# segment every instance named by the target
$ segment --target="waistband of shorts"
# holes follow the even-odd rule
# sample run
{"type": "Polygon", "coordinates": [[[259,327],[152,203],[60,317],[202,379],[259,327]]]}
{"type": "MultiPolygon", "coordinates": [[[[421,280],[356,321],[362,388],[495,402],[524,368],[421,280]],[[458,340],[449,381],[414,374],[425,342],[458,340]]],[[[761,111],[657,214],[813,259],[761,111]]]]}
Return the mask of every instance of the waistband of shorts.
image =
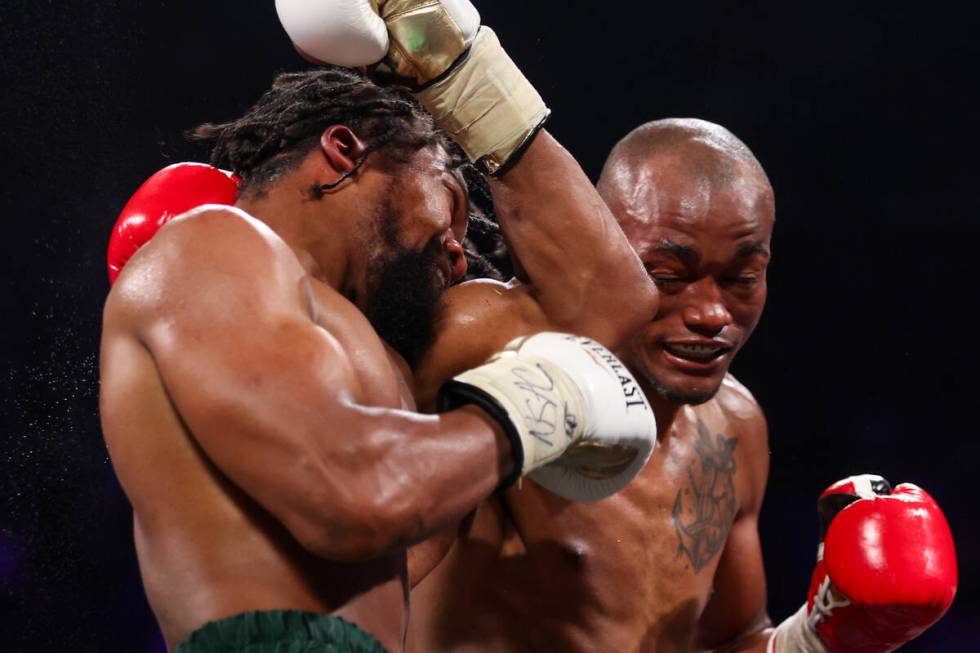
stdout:
{"type": "Polygon", "coordinates": [[[354,624],[334,615],[296,610],[270,610],[246,612],[209,622],[196,630],[174,649],[174,653],[215,653],[281,651],[312,651],[320,649],[311,647],[322,643],[324,653],[387,653],[377,639],[354,624]]]}

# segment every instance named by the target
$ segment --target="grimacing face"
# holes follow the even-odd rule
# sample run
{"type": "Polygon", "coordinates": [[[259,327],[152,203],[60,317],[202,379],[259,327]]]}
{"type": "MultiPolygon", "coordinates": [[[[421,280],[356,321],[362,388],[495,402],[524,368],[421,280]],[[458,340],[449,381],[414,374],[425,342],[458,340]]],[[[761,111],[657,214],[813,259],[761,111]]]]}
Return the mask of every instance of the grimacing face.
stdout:
{"type": "Polygon", "coordinates": [[[626,356],[628,364],[661,396],[674,403],[698,404],[709,400],[717,392],[737,351],[745,344],[761,317],[767,293],[766,272],[770,257],[770,242],[774,219],[771,189],[761,175],[746,174],[723,186],[704,179],[663,176],[647,194],[642,206],[619,218],[625,232],[660,291],[660,306],[657,315],[630,343],[626,356]]]}
{"type": "Polygon", "coordinates": [[[371,258],[368,270],[368,299],[364,312],[379,334],[411,364],[415,363],[434,338],[437,305],[443,291],[466,273],[466,260],[460,243],[466,234],[468,207],[464,187],[448,165],[448,157],[441,148],[428,148],[415,155],[409,163],[396,166],[388,192],[378,200],[371,258]]]}
{"type": "Polygon", "coordinates": [[[397,223],[396,233],[388,232],[386,244],[401,252],[414,251],[432,257],[441,277],[442,286],[446,288],[466,273],[466,263],[461,244],[467,231],[469,210],[465,186],[453,169],[448,153],[440,146],[431,146],[417,152],[409,162],[397,166],[392,173],[392,184],[390,188],[390,200],[385,200],[387,210],[397,223]]]}

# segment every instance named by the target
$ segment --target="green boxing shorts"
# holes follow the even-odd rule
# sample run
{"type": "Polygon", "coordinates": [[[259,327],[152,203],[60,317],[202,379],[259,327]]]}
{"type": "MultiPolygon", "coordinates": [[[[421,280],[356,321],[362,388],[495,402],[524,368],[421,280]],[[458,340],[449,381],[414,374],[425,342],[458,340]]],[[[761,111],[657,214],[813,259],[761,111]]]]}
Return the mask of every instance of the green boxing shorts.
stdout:
{"type": "Polygon", "coordinates": [[[185,641],[176,647],[173,653],[387,653],[380,643],[372,636],[351,623],[331,615],[291,610],[277,610],[243,613],[208,623],[192,633],[185,641]]]}

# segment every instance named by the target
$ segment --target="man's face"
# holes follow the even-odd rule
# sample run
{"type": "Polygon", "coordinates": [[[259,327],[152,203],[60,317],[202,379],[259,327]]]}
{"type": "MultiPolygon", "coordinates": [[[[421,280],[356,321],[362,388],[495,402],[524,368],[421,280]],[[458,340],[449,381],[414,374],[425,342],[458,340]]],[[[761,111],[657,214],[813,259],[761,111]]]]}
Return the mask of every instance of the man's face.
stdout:
{"type": "Polygon", "coordinates": [[[411,364],[415,363],[434,338],[436,307],[443,291],[466,273],[466,262],[461,245],[467,227],[468,205],[463,185],[449,166],[449,157],[442,148],[431,147],[419,152],[407,164],[394,166],[389,191],[378,201],[375,219],[376,230],[367,280],[369,294],[365,313],[379,334],[411,364]]]}
{"type": "Polygon", "coordinates": [[[703,403],[716,394],[734,356],[749,337],[761,316],[767,294],[766,271],[770,256],[770,242],[773,223],[773,199],[768,185],[757,171],[746,167],[743,174],[723,184],[663,170],[644,178],[642,184],[650,184],[620,206],[614,208],[628,238],[660,290],[660,309],[652,322],[631,341],[627,355],[628,363],[663,397],[675,403],[703,403]]]}

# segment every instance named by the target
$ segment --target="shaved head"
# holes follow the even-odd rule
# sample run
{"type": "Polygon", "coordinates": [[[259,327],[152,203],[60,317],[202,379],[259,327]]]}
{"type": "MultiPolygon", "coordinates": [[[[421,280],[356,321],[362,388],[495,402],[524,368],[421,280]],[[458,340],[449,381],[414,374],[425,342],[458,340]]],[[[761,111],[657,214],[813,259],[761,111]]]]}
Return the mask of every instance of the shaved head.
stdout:
{"type": "Polygon", "coordinates": [[[773,191],[764,170],[747,146],[724,127],[698,119],[668,119],[646,123],[626,135],[614,148],[606,161],[597,187],[660,291],[660,309],[652,321],[633,338],[624,355],[628,365],[656,395],[670,402],[696,404],[710,400],[719,389],[734,356],[749,337],[760,318],[766,298],[766,278],[774,219],[773,191]]]}
{"type": "Polygon", "coordinates": [[[746,201],[772,203],[772,190],[767,176],[756,158],[746,145],[726,128],[704,120],[672,118],[648,122],[634,129],[616,144],[604,165],[598,184],[599,193],[622,222],[634,217],[649,219],[649,212],[659,207],[658,195],[680,185],[686,186],[686,193],[701,194],[712,190],[729,189],[745,195],[746,201]]]}

